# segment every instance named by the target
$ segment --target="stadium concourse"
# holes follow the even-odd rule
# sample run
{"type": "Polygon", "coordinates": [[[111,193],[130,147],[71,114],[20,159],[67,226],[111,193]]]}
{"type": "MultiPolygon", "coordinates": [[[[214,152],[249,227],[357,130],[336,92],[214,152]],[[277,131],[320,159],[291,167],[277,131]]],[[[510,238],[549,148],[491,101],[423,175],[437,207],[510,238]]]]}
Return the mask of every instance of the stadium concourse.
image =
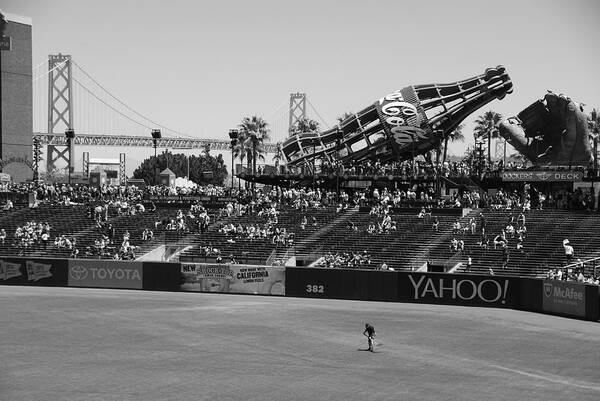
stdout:
{"type": "Polygon", "coordinates": [[[600,346],[600,330],[597,322],[575,321],[559,317],[512,310],[450,306],[235,295],[95,289],[1,286],[0,293],[3,334],[0,338],[2,361],[0,380],[0,399],[15,401],[36,400],[240,400],[421,400],[444,399],[479,400],[598,400],[600,396],[600,373],[597,350],[600,346]],[[365,352],[367,341],[361,334],[367,321],[373,323],[377,332],[375,353],[365,352]]]}
{"type": "MultiPolygon", "coordinates": [[[[233,189],[210,185],[195,188],[155,187],[144,188],[53,184],[3,184],[0,188],[0,253],[5,256],[134,260],[164,260],[188,262],[233,263],[403,270],[442,271],[539,277],[547,275],[576,281],[597,284],[599,272],[591,261],[600,255],[598,247],[600,215],[594,209],[593,194],[585,188],[555,190],[544,193],[527,187],[501,184],[491,191],[483,191],[461,185],[446,195],[437,194],[432,181],[416,180],[411,184],[367,187],[334,191],[317,188],[279,188],[266,186],[255,189],[233,189]]],[[[454,168],[446,174],[455,181],[462,175],[454,168]]]]}

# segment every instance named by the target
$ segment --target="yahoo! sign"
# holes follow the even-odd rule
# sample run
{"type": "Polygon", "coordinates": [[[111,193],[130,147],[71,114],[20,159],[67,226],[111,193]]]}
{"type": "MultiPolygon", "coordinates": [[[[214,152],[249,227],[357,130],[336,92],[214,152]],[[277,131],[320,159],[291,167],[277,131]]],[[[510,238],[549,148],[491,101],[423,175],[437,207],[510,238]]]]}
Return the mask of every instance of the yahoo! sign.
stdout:
{"type": "Polygon", "coordinates": [[[509,279],[490,277],[466,276],[422,274],[411,274],[399,276],[399,296],[408,302],[436,303],[506,307],[511,307],[514,303],[512,287],[509,279]]]}

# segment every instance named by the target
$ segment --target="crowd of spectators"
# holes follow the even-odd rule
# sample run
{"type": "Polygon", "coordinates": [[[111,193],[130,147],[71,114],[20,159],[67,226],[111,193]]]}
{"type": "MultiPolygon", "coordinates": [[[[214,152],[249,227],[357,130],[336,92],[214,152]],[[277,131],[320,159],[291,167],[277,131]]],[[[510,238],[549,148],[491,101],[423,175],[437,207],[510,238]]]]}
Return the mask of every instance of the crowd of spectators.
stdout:
{"type": "Polygon", "coordinates": [[[287,167],[281,166],[279,173],[304,174],[312,174],[314,168],[317,173],[326,174],[336,174],[352,176],[359,176],[363,175],[376,176],[387,176],[391,175],[409,177],[431,177],[435,176],[452,177],[467,177],[474,173],[472,166],[466,162],[444,162],[428,161],[420,159],[385,163],[378,161],[367,160],[359,162],[351,161],[346,165],[339,163],[332,162],[324,158],[315,160],[315,166],[311,164],[287,167]]]}
{"type": "Polygon", "coordinates": [[[560,268],[550,269],[546,274],[545,279],[551,280],[568,281],[594,285],[600,285],[600,276],[591,274],[584,274],[583,264],[579,258],[578,260],[578,266],[574,267],[560,268]]]}
{"type": "Polygon", "coordinates": [[[371,257],[365,249],[363,252],[354,252],[334,253],[330,252],[326,255],[316,261],[314,265],[315,267],[336,268],[372,268],[371,263],[371,257]]]}
{"type": "MultiPolygon", "coordinates": [[[[21,226],[17,227],[14,234],[14,246],[18,249],[21,254],[27,251],[27,249],[35,245],[42,245],[46,250],[50,239],[51,226],[47,223],[31,221],[21,226]]],[[[2,229],[2,242],[3,244],[6,237],[6,232],[2,229]]],[[[55,245],[59,240],[58,236],[55,245]]]]}
{"type": "MultiPolygon", "coordinates": [[[[486,233],[484,224],[471,219],[468,224],[457,223],[453,229],[455,236],[450,243],[450,249],[456,252],[465,251],[465,244],[459,235],[480,233],[479,245],[485,248],[492,247],[503,249],[503,263],[509,259],[509,240],[515,240],[514,250],[524,252],[526,235],[525,214],[535,208],[555,207],[560,208],[593,208],[593,194],[588,190],[579,188],[572,191],[560,190],[545,195],[527,186],[518,191],[509,187],[487,193],[462,189],[443,196],[437,195],[432,183],[404,183],[395,188],[373,187],[338,192],[319,188],[284,188],[228,189],[224,187],[210,185],[193,188],[152,186],[142,189],[131,186],[110,186],[94,187],[82,185],[54,184],[47,183],[9,184],[0,184],[0,192],[5,202],[1,209],[8,212],[15,207],[10,195],[35,195],[31,207],[42,205],[86,205],[88,217],[98,224],[98,236],[85,251],[86,255],[135,258],[133,241],[151,242],[157,230],[173,231],[181,235],[192,233],[205,234],[211,221],[209,213],[195,197],[227,197],[228,201],[219,213],[220,217],[242,216],[248,214],[267,219],[267,223],[239,224],[223,224],[219,230],[227,235],[230,243],[240,240],[268,239],[274,244],[289,246],[294,243],[296,233],[279,226],[277,209],[292,208],[304,213],[313,208],[335,207],[338,213],[353,207],[368,207],[372,218],[367,225],[360,225],[348,218],[345,226],[350,230],[374,234],[389,234],[397,230],[397,224],[392,217],[391,209],[409,206],[422,207],[419,218],[430,222],[433,230],[439,230],[439,219],[431,217],[432,208],[471,208],[488,207],[493,209],[512,210],[519,214],[519,218],[510,221],[497,233],[486,233]],[[173,216],[158,218],[154,225],[145,227],[135,239],[115,239],[115,228],[108,223],[112,216],[133,216],[156,212],[153,196],[166,199],[175,197],[190,204],[190,210],[181,209],[173,216]]],[[[429,164],[423,161],[406,161],[384,165],[378,162],[368,162],[347,167],[345,171],[350,174],[393,175],[426,175],[432,172],[444,176],[467,176],[472,173],[466,163],[429,164]]],[[[19,234],[18,247],[25,249],[37,242],[50,243],[50,232],[46,241],[40,238],[44,233],[22,234],[32,227],[18,227],[19,234]]],[[[74,257],[78,255],[77,239],[66,232],[56,237],[54,244],[55,249],[71,250],[74,257]]],[[[321,223],[305,215],[297,228],[299,232],[312,226],[317,228],[321,223]]],[[[5,242],[6,232],[0,231],[0,241],[5,242]]],[[[341,255],[333,255],[337,261],[341,255]]]]}

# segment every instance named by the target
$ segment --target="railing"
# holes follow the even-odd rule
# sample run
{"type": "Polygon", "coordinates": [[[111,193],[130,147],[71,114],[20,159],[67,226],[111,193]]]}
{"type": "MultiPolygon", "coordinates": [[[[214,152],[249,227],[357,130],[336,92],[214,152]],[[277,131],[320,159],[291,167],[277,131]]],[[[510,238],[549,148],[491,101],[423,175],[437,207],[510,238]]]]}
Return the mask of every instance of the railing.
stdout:
{"type": "Polygon", "coordinates": [[[389,166],[391,165],[379,166],[359,166],[351,167],[328,165],[318,165],[307,164],[295,166],[280,165],[276,166],[264,164],[257,165],[254,174],[252,168],[250,167],[237,164],[235,174],[244,178],[244,176],[283,175],[290,175],[294,176],[303,175],[322,175],[359,176],[364,175],[386,177],[384,176],[428,177],[442,176],[451,177],[469,177],[471,172],[467,170],[461,171],[453,171],[429,165],[417,165],[413,166],[407,165],[389,166]]]}
{"type": "Polygon", "coordinates": [[[582,272],[584,272],[587,264],[588,269],[591,268],[594,277],[596,277],[597,265],[600,265],[600,257],[593,257],[595,258],[587,259],[582,261],[578,260],[577,262],[566,265],[562,267],[562,270],[566,272],[570,269],[582,269],[582,272]]]}

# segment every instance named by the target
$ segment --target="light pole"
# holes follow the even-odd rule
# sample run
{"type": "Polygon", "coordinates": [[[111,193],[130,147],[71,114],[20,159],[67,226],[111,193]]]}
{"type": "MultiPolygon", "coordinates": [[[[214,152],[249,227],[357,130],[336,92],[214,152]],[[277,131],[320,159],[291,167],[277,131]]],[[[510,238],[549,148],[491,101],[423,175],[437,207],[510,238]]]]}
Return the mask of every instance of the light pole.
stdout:
{"type": "Polygon", "coordinates": [[[154,160],[154,167],[155,173],[154,177],[156,186],[158,183],[158,170],[157,149],[158,141],[161,137],[161,131],[158,129],[154,129],[151,131],[151,135],[153,139],[154,155],[155,159],[154,160]]]}
{"type": "Polygon", "coordinates": [[[75,136],[75,132],[73,128],[68,128],[65,132],[65,137],[66,135],[68,154],[69,154],[68,159],[68,183],[70,186],[71,182],[71,175],[73,167],[72,158],[72,149],[72,142],[75,136]]]}
{"type": "Polygon", "coordinates": [[[229,136],[231,140],[231,159],[232,163],[231,170],[231,186],[233,192],[234,184],[234,149],[237,144],[239,133],[237,129],[230,129],[229,132],[229,136]]]}

